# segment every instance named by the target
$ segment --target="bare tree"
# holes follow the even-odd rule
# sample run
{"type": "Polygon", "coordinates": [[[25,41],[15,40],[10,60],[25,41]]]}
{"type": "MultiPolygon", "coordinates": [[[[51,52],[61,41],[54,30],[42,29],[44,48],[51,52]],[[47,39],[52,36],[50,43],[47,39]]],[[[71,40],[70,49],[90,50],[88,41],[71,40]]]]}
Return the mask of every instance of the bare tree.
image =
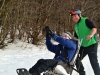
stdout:
{"type": "Polygon", "coordinates": [[[44,27],[48,25],[52,30],[54,32],[55,32],[60,35],[63,32],[70,31],[72,33],[74,28],[73,23],[71,20],[70,11],[73,9],[80,9],[82,12],[82,16],[86,16],[92,20],[93,20],[96,25],[97,25],[99,34],[100,34],[100,16],[99,11],[100,13],[100,1],[94,0],[3,0],[1,1],[0,10],[0,45],[3,45],[7,37],[8,42],[12,42],[16,39],[18,39],[29,42],[29,43],[38,44],[38,43],[41,39],[45,37],[45,32],[44,27]]]}

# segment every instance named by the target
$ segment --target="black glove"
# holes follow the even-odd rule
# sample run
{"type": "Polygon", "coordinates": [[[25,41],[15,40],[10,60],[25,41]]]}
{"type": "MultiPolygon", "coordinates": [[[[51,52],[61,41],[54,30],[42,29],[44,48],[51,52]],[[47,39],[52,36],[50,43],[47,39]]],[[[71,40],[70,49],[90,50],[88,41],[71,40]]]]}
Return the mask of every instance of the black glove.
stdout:
{"type": "Polygon", "coordinates": [[[45,27],[46,33],[46,37],[51,37],[52,33],[53,34],[51,30],[50,30],[48,26],[45,27]]]}

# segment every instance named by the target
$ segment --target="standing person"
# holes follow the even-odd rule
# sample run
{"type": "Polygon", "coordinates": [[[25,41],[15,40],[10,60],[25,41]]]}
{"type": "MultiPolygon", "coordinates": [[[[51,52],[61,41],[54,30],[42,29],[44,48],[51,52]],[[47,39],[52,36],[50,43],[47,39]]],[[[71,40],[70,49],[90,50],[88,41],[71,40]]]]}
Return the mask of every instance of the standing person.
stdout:
{"type": "Polygon", "coordinates": [[[82,39],[82,42],[79,54],[80,55],[77,60],[76,63],[77,70],[79,71],[79,75],[86,75],[84,69],[83,65],[81,61],[87,54],[89,58],[89,59],[95,75],[100,75],[100,69],[97,57],[97,50],[98,42],[96,36],[97,29],[95,25],[94,25],[92,21],[87,18],[81,16],[81,11],[77,9],[75,10],[73,10],[70,12],[71,18],[73,21],[74,23],[75,21],[74,31],[75,29],[75,37],[79,38],[77,39],[82,39]]]}
{"type": "Polygon", "coordinates": [[[62,63],[60,62],[65,62],[66,64],[72,61],[73,58],[75,54],[77,47],[77,43],[76,45],[75,39],[74,41],[68,33],[63,33],[62,36],[57,36],[56,34],[52,33],[48,26],[46,26],[46,45],[48,50],[56,54],[57,52],[57,54],[54,59],[39,59],[35,65],[31,68],[29,69],[29,73],[33,75],[40,75],[41,72],[42,74],[42,72],[47,70],[51,68],[54,68],[56,65],[62,63]],[[51,39],[51,38],[59,43],[58,45],[52,44],[51,39]],[[60,48],[60,52],[58,51],[60,48]]]}

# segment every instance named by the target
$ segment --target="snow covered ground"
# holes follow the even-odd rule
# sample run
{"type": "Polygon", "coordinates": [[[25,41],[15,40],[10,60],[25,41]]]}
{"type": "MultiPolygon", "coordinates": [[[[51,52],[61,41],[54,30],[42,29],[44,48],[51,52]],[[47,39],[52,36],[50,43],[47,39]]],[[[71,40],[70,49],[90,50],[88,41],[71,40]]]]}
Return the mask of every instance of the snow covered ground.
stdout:
{"type": "MultiPolygon", "coordinates": [[[[36,46],[32,44],[24,43],[26,42],[17,41],[16,42],[8,44],[9,45],[4,48],[5,49],[0,49],[0,75],[17,75],[16,70],[18,68],[24,68],[28,69],[34,65],[37,61],[37,60],[41,58],[46,58],[44,59],[49,58],[53,58],[54,54],[50,52],[46,49],[45,45],[41,46],[36,46]]],[[[86,73],[86,75],[94,75],[94,74],[89,61],[87,55],[82,62],[83,62],[85,67],[86,73]]],[[[98,51],[98,60],[100,64],[100,46],[99,44],[98,51]]],[[[74,71],[72,75],[77,75],[79,74],[74,71]]]]}

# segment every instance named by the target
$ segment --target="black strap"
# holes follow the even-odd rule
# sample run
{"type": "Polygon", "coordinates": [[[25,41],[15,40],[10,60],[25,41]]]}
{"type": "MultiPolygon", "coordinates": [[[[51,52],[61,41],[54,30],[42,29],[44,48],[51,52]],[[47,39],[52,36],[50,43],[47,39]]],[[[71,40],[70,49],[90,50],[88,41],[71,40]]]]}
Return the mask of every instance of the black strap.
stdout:
{"type": "Polygon", "coordinates": [[[64,62],[68,62],[68,57],[67,59],[68,55],[67,49],[66,47],[61,55],[61,50],[63,50],[63,46],[60,44],[58,44],[59,47],[54,57],[55,58],[59,56],[61,56],[67,60],[63,60],[64,62]]]}
{"type": "Polygon", "coordinates": [[[78,74],[79,72],[79,71],[73,67],[70,67],[77,72],[78,74]]]}
{"type": "Polygon", "coordinates": [[[60,55],[60,51],[63,50],[63,46],[60,44],[58,44],[58,48],[59,47],[54,57],[55,58],[59,56],[60,55]]]}
{"type": "Polygon", "coordinates": [[[67,48],[64,48],[64,50],[63,54],[60,55],[66,59],[63,61],[68,63],[68,53],[67,48]]]}

